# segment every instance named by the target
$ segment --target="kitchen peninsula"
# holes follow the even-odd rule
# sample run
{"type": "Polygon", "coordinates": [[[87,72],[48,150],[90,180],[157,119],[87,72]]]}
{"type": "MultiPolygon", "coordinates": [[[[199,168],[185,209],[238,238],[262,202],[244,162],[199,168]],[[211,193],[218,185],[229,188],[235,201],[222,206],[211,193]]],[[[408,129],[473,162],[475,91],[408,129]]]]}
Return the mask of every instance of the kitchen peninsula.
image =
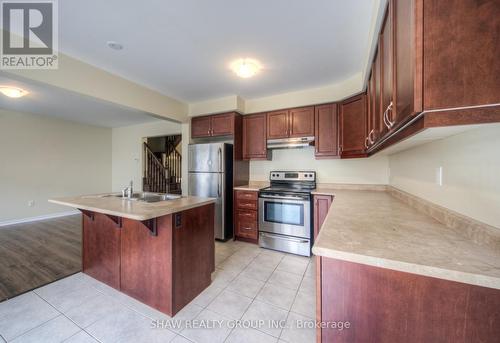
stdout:
{"type": "Polygon", "coordinates": [[[114,194],[91,195],[52,199],[50,202],[79,209],[82,213],[82,267],[84,273],[170,316],[174,315],[211,284],[211,274],[215,269],[214,254],[214,199],[188,196],[155,202],[125,199],[114,194]]]}

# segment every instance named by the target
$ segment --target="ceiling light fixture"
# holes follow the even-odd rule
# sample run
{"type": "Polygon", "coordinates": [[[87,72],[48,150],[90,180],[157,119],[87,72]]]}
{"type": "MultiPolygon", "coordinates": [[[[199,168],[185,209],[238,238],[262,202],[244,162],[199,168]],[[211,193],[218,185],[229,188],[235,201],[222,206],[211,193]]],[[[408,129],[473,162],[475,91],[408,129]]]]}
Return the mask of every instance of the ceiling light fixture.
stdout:
{"type": "Polygon", "coordinates": [[[233,62],[230,67],[236,74],[238,76],[244,78],[249,78],[257,74],[262,68],[261,64],[257,60],[248,58],[242,58],[233,62]]]}
{"type": "Polygon", "coordinates": [[[28,94],[29,92],[20,88],[8,86],[0,86],[0,92],[6,96],[12,98],[19,98],[24,96],[28,94]]]}
{"type": "Polygon", "coordinates": [[[123,45],[115,41],[109,41],[106,43],[108,47],[114,50],[121,50],[123,49],[123,45]]]}

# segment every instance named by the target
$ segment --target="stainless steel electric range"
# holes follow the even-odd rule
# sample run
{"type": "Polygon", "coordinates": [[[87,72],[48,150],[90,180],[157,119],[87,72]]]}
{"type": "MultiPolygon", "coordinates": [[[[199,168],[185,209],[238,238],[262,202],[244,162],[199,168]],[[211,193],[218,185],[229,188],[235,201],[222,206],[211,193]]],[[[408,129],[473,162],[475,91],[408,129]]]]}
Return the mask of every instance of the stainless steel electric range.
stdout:
{"type": "Polygon", "coordinates": [[[271,186],[260,190],[259,195],[259,245],[262,247],[305,256],[311,256],[312,220],[311,191],[316,188],[316,173],[313,171],[271,171],[270,176],[271,186]]]}

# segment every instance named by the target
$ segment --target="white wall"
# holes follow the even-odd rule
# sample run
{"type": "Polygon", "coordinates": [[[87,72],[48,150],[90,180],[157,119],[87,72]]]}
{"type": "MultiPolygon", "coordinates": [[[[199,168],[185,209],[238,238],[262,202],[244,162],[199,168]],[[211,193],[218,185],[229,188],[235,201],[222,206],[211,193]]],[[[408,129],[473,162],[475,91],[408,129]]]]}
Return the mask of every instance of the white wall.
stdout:
{"type": "Polygon", "coordinates": [[[112,129],[112,190],[116,192],[121,190],[128,185],[132,179],[134,183],[134,189],[139,191],[142,190],[142,138],[149,137],[177,134],[181,134],[181,124],[165,120],[161,122],[155,122],[112,129]]]}
{"type": "Polygon", "coordinates": [[[38,115],[0,110],[0,155],[2,160],[0,166],[0,222],[4,222],[47,215],[72,210],[68,208],[49,203],[48,198],[83,194],[109,192],[111,188],[111,129],[96,127],[38,115]],[[34,199],[34,207],[29,207],[28,202],[34,199]]]}
{"type": "Polygon", "coordinates": [[[292,149],[274,150],[272,161],[250,161],[250,180],[255,181],[269,181],[269,172],[273,170],[315,170],[317,173],[317,182],[322,183],[372,184],[388,184],[388,160],[387,156],[375,156],[370,158],[360,159],[336,159],[316,160],[314,157],[314,148],[307,148],[303,149],[292,149]]]}
{"type": "Polygon", "coordinates": [[[390,157],[390,184],[395,187],[490,225],[500,228],[500,125],[485,125],[484,127],[466,132],[395,154],[390,157]],[[436,175],[438,167],[443,167],[443,185],[439,186],[436,182],[436,175]]]}

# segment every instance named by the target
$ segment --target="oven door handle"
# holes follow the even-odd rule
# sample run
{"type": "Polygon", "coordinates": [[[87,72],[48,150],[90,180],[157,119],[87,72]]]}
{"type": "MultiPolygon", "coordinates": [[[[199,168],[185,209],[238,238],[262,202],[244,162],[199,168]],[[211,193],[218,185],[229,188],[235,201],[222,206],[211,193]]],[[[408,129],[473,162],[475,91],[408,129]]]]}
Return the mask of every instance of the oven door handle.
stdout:
{"type": "Polygon", "coordinates": [[[304,197],[292,196],[282,196],[264,195],[259,195],[260,198],[267,198],[276,199],[293,200],[298,200],[307,201],[307,199],[302,198],[304,197]]]}
{"type": "Polygon", "coordinates": [[[259,234],[263,237],[270,238],[278,238],[284,240],[290,241],[298,243],[308,243],[311,241],[303,239],[298,239],[287,237],[275,235],[270,235],[262,232],[259,234]]]}

